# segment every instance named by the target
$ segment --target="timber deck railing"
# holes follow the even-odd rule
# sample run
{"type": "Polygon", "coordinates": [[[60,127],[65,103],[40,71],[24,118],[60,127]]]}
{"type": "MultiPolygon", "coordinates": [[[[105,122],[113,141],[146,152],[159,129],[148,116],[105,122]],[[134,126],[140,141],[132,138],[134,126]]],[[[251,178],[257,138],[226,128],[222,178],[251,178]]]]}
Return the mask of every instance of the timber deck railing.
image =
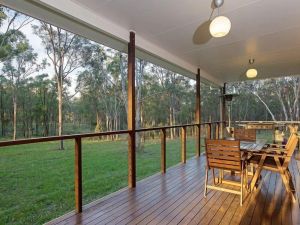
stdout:
{"type": "MultiPolygon", "coordinates": [[[[11,141],[0,141],[0,147],[14,146],[27,144],[31,144],[45,142],[57,141],[66,140],[74,140],[75,144],[74,148],[75,152],[75,178],[74,182],[75,192],[75,212],[78,213],[82,212],[82,201],[83,203],[82,194],[82,139],[86,138],[107,136],[111,135],[128,134],[128,142],[129,146],[132,142],[130,140],[133,134],[141,132],[156,131],[160,131],[161,147],[161,172],[166,174],[166,144],[167,136],[166,132],[168,129],[181,128],[181,136],[180,134],[181,142],[180,148],[181,156],[181,162],[186,164],[186,141],[187,133],[186,131],[187,127],[197,127],[198,131],[195,136],[196,146],[195,152],[197,157],[201,156],[200,155],[201,141],[200,143],[201,135],[201,126],[204,126],[205,132],[205,137],[210,138],[219,138],[221,133],[222,125],[226,123],[218,120],[213,122],[206,122],[198,124],[188,124],[171,126],[167,126],[148,128],[144,128],[132,130],[123,130],[113,131],[94,133],[89,133],[69,135],[55,136],[37,138],[27,139],[22,139],[11,141]]],[[[129,160],[128,161],[128,176],[132,176],[133,171],[135,178],[135,165],[130,165],[129,160]]]]}
{"type": "Polygon", "coordinates": [[[239,121],[237,120],[233,122],[238,123],[244,124],[249,123],[259,123],[257,124],[261,123],[263,124],[263,123],[278,124],[300,124],[300,121],[239,121]]]}

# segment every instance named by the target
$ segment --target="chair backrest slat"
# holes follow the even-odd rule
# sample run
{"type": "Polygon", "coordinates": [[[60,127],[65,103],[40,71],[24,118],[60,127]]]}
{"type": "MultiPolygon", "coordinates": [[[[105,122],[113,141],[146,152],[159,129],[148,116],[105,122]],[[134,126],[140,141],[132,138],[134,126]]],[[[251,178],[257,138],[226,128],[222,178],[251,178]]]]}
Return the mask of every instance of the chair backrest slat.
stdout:
{"type": "Polygon", "coordinates": [[[240,141],[226,140],[212,140],[206,139],[206,150],[207,164],[209,168],[215,168],[232,170],[237,171],[241,171],[241,160],[240,141]]]}
{"type": "Polygon", "coordinates": [[[236,140],[249,141],[255,141],[256,139],[256,130],[254,129],[235,128],[234,131],[234,137],[236,140]]]}
{"type": "Polygon", "coordinates": [[[285,170],[288,166],[292,156],[295,150],[298,143],[298,136],[295,134],[291,134],[290,138],[289,139],[289,145],[286,145],[287,155],[284,160],[283,165],[282,165],[285,170]]]}
{"type": "Polygon", "coordinates": [[[291,136],[289,140],[289,142],[286,146],[287,154],[288,157],[291,157],[293,154],[295,150],[298,143],[298,136],[295,134],[291,134],[291,136]]]}
{"type": "Polygon", "coordinates": [[[291,132],[291,133],[285,146],[286,149],[289,149],[291,144],[292,144],[292,140],[295,140],[297,137],[298,139],[297,132],[291,132]]]}

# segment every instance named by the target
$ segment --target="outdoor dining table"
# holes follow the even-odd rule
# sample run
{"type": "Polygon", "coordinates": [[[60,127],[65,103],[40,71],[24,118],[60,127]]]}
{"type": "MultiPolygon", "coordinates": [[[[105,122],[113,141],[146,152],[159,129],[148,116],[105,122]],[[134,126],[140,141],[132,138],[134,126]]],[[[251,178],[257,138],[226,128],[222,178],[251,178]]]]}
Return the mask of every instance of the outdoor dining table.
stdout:
{"type": "Polygon", "coordinates": [[[267,156],[267,152],[263,148],[267,142],[267,141],[262,139],[258,139],[255,141],[240,141],[240,147],[241,151],[245,152],[248,156],[251,156],[257,154],[261,155],[261,157],[254,175],[253,175],[250,186],[250,190],[253,190],[257,181],[260,176],[263,164],[267,156]]]}

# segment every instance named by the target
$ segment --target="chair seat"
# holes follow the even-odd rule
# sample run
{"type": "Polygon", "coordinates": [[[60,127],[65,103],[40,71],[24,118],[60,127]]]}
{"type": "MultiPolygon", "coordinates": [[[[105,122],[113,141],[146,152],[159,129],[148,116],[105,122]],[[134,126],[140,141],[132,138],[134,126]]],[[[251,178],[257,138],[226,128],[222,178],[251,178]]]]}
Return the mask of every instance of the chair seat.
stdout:
{"type": "MultiPolygon", "coordinates": [[[[274,157],[267,156],[264,162],[263,166],[266,166],[271,167],[276,169],[277,167],[274,157]]],[[[261,158],[261,156],[259,155],[255,155],[251,157],[250,156],[249,162],[254,164],[258,164],[261,158]]],[[[283,158],[279,158],[281,165],[283,162],[283,158]]]]}

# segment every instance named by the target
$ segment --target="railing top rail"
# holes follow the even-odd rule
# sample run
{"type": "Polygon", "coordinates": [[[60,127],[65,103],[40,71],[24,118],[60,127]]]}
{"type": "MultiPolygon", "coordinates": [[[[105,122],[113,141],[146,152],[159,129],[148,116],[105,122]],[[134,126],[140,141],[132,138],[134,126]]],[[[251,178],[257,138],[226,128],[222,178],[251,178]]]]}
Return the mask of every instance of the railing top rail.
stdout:
{"type": "Polygon", "coordinates": [[[68,135],[56,136],[44,137],[27,139],[23,139],[8,141],[1,141],[0,143],[0,147],[10,146],[14,145],[29,144],[44,142],[56,141],[73,139],[80,138],[96,137],[103,136],[120,134],[124,134],[129,133],[129,130],[120,130],[118,131],[113,131],[94,133],[88,133],[80,134],[68,135]]]}
{"type": "Polygon", "coordinates": [[[300,124],[300,121],[234,121],[237,123],[263,123],[261,124],[266,123],[281,124],[285,123],[286,124],[300,124]]]}
{"type": "MultiPolygon", "coordinates": [[[[97,137],[111,135],[123,134],[127,134],[131,132],[130,130],[120,130],[116,131],[112,131],[93,133],[76,134],[72,135],[52,136],[48,137],[44,137],[27,139],[23,139],[8,141],[1,141],[0,143],[0,147],[4,147],[9,146],[27,144],[31,144],[43,142],[57,141],[64,140],[74,139],[78,138],[82,138],[97,137]]],[[[154,130],[168,129],[184,127],[199,126],[199,125],[212,124],[223,123],[220,121],[214,121],[212,122],[206,122],[198,124],[188,124],[169,126],[156,127],[150,128],[146,128],[136,129],[135,132],[156,131],[154,130]]]]}
{"type": "Polygon", "coordinates": [[[201,125],[211,124],[215,124],[222,123],[222,121],[214,121],[210,122],[205,122],[198,124],[197,123],[191,124],[184,124],[180,125],[166,126],[156,127],[148,128],[144,128],[136,129],[136,132],[154,131],[156,130],[167,129],[178,128],[185,127],[189,127],[201,125]]]}

